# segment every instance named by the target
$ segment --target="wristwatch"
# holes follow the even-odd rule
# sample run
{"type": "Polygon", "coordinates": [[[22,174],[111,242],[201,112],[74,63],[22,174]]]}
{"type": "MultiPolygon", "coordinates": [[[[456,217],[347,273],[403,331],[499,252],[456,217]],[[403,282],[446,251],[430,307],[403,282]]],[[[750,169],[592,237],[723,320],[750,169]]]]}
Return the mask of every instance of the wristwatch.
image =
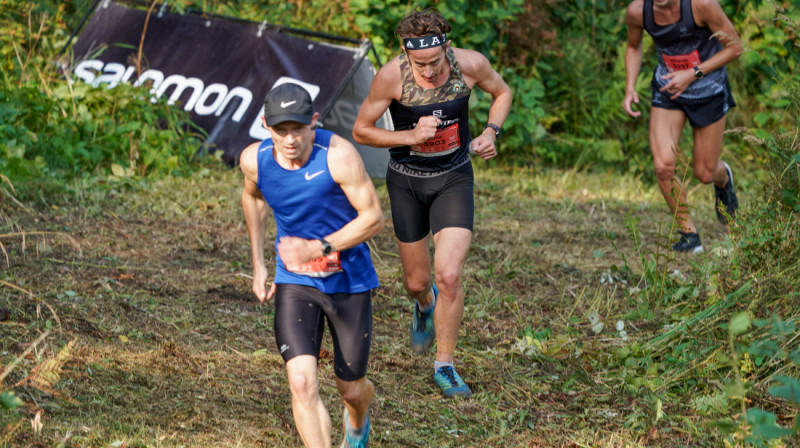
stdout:
{"type": "Polygon", "coordinates": [[[492,123],[486,123],[488,124],[484,125],[483,130],[485,130],[487,128],[492,128],[495,132],[496,139],[497,138],[499,138],[501,132],[501,128],[498,126],[492,123]]]}
{"type": "Polygon", "coordinates": [[[322,244],[322,250],[323,256],[326,256],[333,252],[333,246],[327,241],[323,238],[319,238],[319,240],[322,244]]]}
{"type": "Polygon", "coordinates": [[[697,66],[695,66],[694,68],[693,66],[695,77],[698,80],[704,77],[704,74],[702,70],[697,66]]]}

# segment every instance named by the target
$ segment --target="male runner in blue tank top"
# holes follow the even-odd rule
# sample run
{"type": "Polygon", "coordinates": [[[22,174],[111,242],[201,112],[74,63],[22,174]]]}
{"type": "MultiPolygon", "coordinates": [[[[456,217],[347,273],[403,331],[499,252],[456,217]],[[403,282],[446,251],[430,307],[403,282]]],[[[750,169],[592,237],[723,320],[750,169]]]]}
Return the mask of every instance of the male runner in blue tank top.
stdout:
{"type": "Polygon", "coordinates": [[[512,92],[484,55],[474,51],[451,47],[448,37],[451,27],[435,9],[417,9],[399,22],[395,32],[403,41],[403,52],[381,68],[372,82],[369,94],[361,107],[352,133],[356,142],[375,147],[389,147],[391,156],[386,181],[403,270],[403,282],[408,295],[416,301],[411,328],[411,346],[416,352],[425,353],[436,338],[436,356],[434,364],[434,380],[446,397],[471,396],[471,391],[453,368],[454,355],[464,307],[462,272],[472,235],[474,209],[473,174],[469,154],[470,149],[485,160],[496,156],[495,141],[510,109],[512,92]],[[471,138],[468,122],[468,106],[470,91],[476,86],[489,93],[493,99],[487,123],[475,139],[471,138]],[[376,127],[376,122],[389,108],[395,130],[391,131],[376,127]],[[428,234],[433,233],[435,283],[432,278],[428,234]]]}
{"type": "Polygon", "coordinates": [[[652,105],[649,130],[651,150],[659,187],[679,226],[680,239],[671,247],[678,252],[703,252],[703,247],[695,225],[689,214],[686,191],[676,175],[676,154],[683,127],[687,118],[692,128],[694,140],[692,163],[694,176],[704,184],[714,183],[717,218],[725,226],[735,215],[738,204],[731,168],[720,159],[726,111],[735,105],[731,94],[725,65],[739,57],[743,49],[736,31],[716,0],[635,0],[627,7],[628,42],[626,50],[626,80],[624,110],[633,117],[641,116],[641,112],[633,110],[632,104],[639,102],[635,86],[641,66],[643,30],[653,37],[659,60],[652,79],[652,105]]]}
{"type": "Polygon", "coordinates": [[[292,411],[298,431],[306,447],[331,447],[331,419],[320,397],[317,374],[318,357],[326,319],[334,343],[334,369],[338,391],[344,402],[344,447],[367,447],[369,434],[368,408],[374,392],[373,384],[365,377],[372,333],[371,291],[379,282],[365,241],[379,232],[383,224],[383,217],[375,189],[354,146],[343,138],[325,130],[315,128],[318,117],[308,92],[298,84],[288,83],[273,88],[266,97],[263,120],[272,137],[249,146],[241,154],[240,163],[244,176],[242,203],[251,245],[253,272],[252,290],[260,302],[275,297],[275,334],[277,346],[285,362],[292,399],[292,411]],[[276,224],[276,275],[268,292],[266,287],[268,275],[264,258],[264,241],[268,206],[272,209],[276,224]]]}

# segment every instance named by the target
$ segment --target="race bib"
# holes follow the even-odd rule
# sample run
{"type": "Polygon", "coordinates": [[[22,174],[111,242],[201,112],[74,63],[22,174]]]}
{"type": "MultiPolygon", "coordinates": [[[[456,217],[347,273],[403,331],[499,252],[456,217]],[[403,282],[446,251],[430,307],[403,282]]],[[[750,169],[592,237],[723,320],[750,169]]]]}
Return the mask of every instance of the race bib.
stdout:
{"type": "Polygon", "coordinates": [[[434,136],[422,144],[411,146],[411,154],[426,157],[446,155],[453,152],[461,146],[458,122],[452,125],[438,130],[434,136]]]}
{"type": "Polygon", "coordinates": [[[681,55],[670,55],[662,54],[665,64],[670,72],[680,71],[689,69],[700,65],[701,61],[698,51],[694,50],[692,53],[681,55]]]}
{"type": "Polygon", "coordinates": [[[337,251],[328,255],[314,259],[300,265],[286,265],[287,270],[294,273],[311,277],[326,277],[343,271],[340,260],[339,252],[337,251]]]}

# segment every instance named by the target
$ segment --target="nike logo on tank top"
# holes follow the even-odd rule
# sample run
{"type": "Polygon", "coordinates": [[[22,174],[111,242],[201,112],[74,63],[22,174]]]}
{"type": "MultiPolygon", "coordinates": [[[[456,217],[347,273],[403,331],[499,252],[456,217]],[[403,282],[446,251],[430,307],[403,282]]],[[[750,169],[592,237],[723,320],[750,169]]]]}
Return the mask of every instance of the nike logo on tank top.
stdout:
{"type": "Polygon", "coordinates": [[[323,238],[340,229],[356,217],[357,213],[340,187],[331,176],[327,160],[329,144],[333,133],[327,130],[316,129],[310,159],[298,170],[289,170],[279,165],[273,154],[274,147],[271,137],[261,142],[258,154],[258,188],[272,210],[277,227],[275,243],[276,262],[275,283],[284,283],[311,286],[325,293],[360,293],[378,287],[378,278],[372,263],[367,243],[362,243],[350,249],[333,253],[327,257],[321,257],[299,266],[286,266],[277,254],[277,244],[282,236],[294,236],[309,239],[323,238]]]}

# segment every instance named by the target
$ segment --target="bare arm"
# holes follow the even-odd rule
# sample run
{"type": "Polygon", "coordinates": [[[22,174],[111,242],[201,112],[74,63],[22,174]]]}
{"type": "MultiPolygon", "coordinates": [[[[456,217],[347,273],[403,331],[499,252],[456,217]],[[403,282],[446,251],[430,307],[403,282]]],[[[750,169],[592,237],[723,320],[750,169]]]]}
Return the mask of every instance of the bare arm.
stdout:
{"type": "Polygon", "coordinates": [[[240,167],[244,175],[244,186],[241,200],[251,246],[251,255],[253,270],[252,290],[260,302],[270,299],[274,291],[274,284],[268,293],[266,289],[266,284],[268,276],[264,258],[264,242],[267,214],[267,205],[257,185],[258,174],[257,157],[259,143],[253,143],[244,150],[240,159],[240,167]]]}
{"type": "MultiPolygon", "coordinates": [[[[730,20],[725,14],[717,0],[695,0],[692,4],[695,20],[699,26],[709,26],[714,36],[723,44],[723,49],[707,60],[702,62],[698,67],[703,73],[707,74],[722,67],[740,56],[743,50],[739,37],[730,20]]],[[[666,74],[663,79],[668,79],[669,83],[658,90],[670,93],[672,99],[679,97],[691,83],[697,79],[694,74],[694,69],[689,69],[666,74]]]]}
{"type": "Polygon", "coordinates": [[[328,158],[328,162],[332,177],[340,186],[357,213],[357,217],[343,227],[326,238],[337,251],[350,248],[375,236],[383,228],[384,220],[375,188],[364,166],[362,159],[353,145],[345,139],[338,136],[334,136],[328,158]]]}
{"type": "MultiPolygon", "coordinates": [[[[341,188],[357,213],[356,217],[338,230],[324,237],[333,247],[337,251],[349,249],[371,238],[379,232],[383,226],[383,216],[374,186],[355,147],[345,139],[334,135],[328,150],[328,166],[332,177],[341,188]]],[[[318,257],[322,256],[322,243],[317,240],[309,240],[298,237],[284,237],[279,241],[278,248],[281,259],[288,264],[301,264],[318,257]]]]}
{"type": "Polygon", "coordinates": [[[639,103],[638,93],[636,91],[636,83],[641,69],[642,57],[643,15],[643,1],[637,0],[628,5],[626,12],[626,18],[628,39],[625,54],[625,65],[626,75],[625,98],[623,104],[623,108],[627,114],[633,117],[639,117],[641,112],[632,110],[632,103],[639,103]]]}
{"type": "Polygon", "coordinates": [[[402,83],[398,58],[394,58],[378,71],[371,84],[369,94],[362,104],[353,127],[353,138],[358,143],[378,148],[383,148],[414,145],[423,143],[434,136],[438,125],[442,122],[438,118],[431,116],[422,117],[415,128],[407,130],[391,131],[377,127],[376,123],[386,111],[394,99],[400,99],[402,92],[402,83]]]}
{"type": "MultiPolygon", "coordinates": [[[[493,97],[489,112],[488,122],[502,127],[509,113],[513,97],[512,90],[497,72],[491,66],[487,58],[481,53],[471,50],[453,49],[456,55],[466,80],[473,83],[493,97]]],[[[490,128],[485,128],[480,135],[473,140],[472,150],[485,160],[498,155],[494,144],[497,138],[494,130],[490,128]]]]}
{"type": "Polygon", "coordinates": [[[738,34],[729,18],[725,14],[717,0],[704,0],[702,1],[694,1],[693,6],[696,10],[695,18],[700,26],[704,25],[709,27],[717,39],[721,42],[723,49],[706,61],[703,61],[698,67],[704,74],[718,69],[738,58],[743,53],[743,47],[738,34]]]}

